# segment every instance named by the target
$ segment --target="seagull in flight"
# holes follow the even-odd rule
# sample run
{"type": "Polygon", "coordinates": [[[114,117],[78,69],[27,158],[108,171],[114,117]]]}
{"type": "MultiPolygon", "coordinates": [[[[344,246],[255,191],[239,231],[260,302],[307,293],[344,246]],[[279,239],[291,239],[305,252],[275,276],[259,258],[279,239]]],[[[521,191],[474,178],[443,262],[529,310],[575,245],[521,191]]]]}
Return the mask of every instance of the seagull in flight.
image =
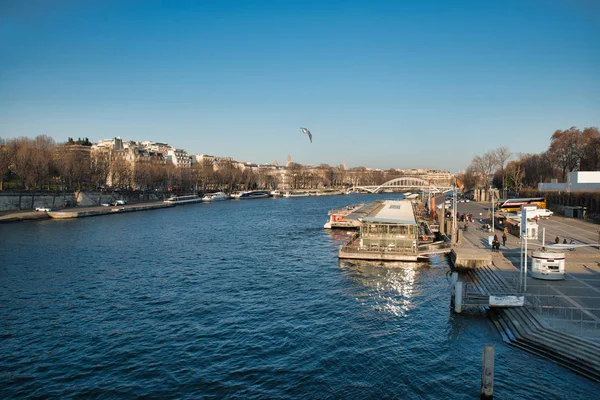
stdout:
{"type": "Polygon", "coordinates": [[[312,144],[312,135],[310,131],[308,129],[304,128],[300,127],[302,128],[300,128],[303,133],[308,135],[310,141],[312,144]]]}

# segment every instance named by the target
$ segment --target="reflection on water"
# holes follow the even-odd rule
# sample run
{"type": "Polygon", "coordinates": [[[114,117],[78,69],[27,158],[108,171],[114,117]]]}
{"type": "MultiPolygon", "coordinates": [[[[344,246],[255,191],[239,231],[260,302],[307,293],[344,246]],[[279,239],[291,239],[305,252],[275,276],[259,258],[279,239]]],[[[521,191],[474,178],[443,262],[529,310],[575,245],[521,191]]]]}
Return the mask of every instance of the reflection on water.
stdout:
{"type": "Polygon", "coordinates": [[[414,262],[403,262],[341,261],[340,266],[351,280],[362,285],[362,289],[354,293],[359,295],[356,299],[359,303],[379,311],[386,311],[395,316],[405,317],[410,310],[415,307],[413,300],[420,293],[415,283],[417,272],[422,268],[427,267],[427,264],[414,262]]]}

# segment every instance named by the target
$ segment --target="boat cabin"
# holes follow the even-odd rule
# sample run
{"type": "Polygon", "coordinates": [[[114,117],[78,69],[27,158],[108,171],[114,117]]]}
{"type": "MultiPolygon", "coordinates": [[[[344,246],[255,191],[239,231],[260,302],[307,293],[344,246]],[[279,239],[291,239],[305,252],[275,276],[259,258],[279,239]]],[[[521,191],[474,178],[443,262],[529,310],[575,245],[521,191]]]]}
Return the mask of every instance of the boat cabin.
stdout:
{"type": "Polygon", "coordinates": [[[372,250],[391,249],[398,251],[413,252],[417,252],[417,243],[419,239],[419,232],[418,225],[415,219],[412,202],[406,200],[396,201],[388,200],[383,202],[374,212],[361,219],[359,248],[363,248],[372,250]]]}

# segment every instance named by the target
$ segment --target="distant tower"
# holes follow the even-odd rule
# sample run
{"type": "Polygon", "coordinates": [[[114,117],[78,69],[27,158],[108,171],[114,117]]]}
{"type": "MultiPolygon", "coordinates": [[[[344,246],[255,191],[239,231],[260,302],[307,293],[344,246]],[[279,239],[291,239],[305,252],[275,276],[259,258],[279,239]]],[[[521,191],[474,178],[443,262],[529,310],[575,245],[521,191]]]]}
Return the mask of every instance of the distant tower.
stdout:
{"type": "Polygon", "coordinates": [[[346,157],[344,160],[344,165],[343,163],[344,170],[347,170],[346,157]]]}
{"type": "Polygon", "coordinates": [[[289,167],[291,165],[292,161],[291,157],[288,153],[286,164],[286,167],[289,167]]]}

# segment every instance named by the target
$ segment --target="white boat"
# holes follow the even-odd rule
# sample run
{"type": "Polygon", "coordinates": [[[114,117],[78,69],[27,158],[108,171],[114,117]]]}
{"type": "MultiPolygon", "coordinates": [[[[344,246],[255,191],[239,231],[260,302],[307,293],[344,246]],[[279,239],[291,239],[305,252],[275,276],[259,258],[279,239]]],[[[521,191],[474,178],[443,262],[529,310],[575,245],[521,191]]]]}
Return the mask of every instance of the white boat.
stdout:
{"type": "Polygon", "coordinates": [[[193,203],[197,203],[202,201],[202,198],[196,195],[185,195],[179,196],[175,195],[170,197],[166,200],[164,200],[165,203],[172,204],[182,204],[193,203]]]}
{"type": "Polygon", "coordinates": [[[360,227],[360,221],[357,219],[351,219],[347,217],[354,212],[365,206],[365,202],[360,204],[350,205],[340,209],[334,209],[329,212],[329,220],[325,223],[324,228],[327,229],[339,228],[354,229],[360,227]]]}
{"type": "Polygon", "coordinates": [[[287,191],[283,196],[288,198],[293,197],[303,197],[310,196],[310,193],[306,191],[287,191]]]}
{"type": "Polygon", "coordinates": [[[340,190],[336,190],[328,189],[316,193],[317,196],[337,195],[341,195],[344,193],[340,190]]]}
{"type": "Polygon", "coordinates": [[[241,199],[249,199],[262,198],[266,198],[270,196],[269,192],[267,191],[243,191],[245,192],[241,192],[238,198],[241,199]]]}
{"type": "Polygon", "coordinates": [[[270,192],[270,195],[273,197],[279,197],[283,196],[283,193],[279,190],[274,190],[270,192]]]}
{"type": "Polygon", "coordinates": [[[202,197],[202,201],[206,202],[219,201],[227,200],[228,196],[223,192],[217,192],[215,193],[209,193],[202,197]]]}

